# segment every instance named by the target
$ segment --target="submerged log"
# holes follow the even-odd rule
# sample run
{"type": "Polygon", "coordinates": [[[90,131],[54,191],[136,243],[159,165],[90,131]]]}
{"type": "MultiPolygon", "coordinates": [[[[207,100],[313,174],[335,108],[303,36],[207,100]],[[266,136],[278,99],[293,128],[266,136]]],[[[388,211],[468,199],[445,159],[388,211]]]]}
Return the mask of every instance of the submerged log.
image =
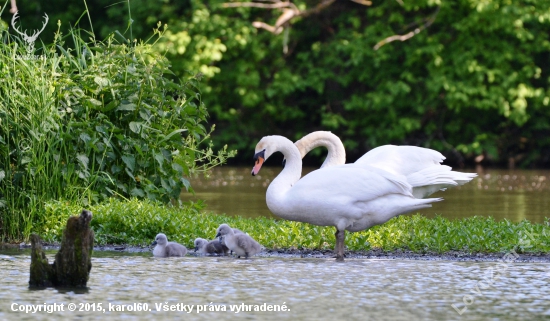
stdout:
{"type": "Polygon", "coordinates": [[[90,222],[92,218],[92,213],[84,209],[79,217],[73,216],[68,219],[66,227],[63,233],[63,238],[59,252],[56,254],[54,263],[50,265],[47,259],[40,243],[40,237],[35,234],[31,235],[31,242],[32,246],[30,278],[29,283],[30,287],[45,287],[49,286],[62,287],[85,287],[89,278],[89,273],[91,269],[91,256],[93,251],[94,235],[93,230],[90,229],[90,222]]]}

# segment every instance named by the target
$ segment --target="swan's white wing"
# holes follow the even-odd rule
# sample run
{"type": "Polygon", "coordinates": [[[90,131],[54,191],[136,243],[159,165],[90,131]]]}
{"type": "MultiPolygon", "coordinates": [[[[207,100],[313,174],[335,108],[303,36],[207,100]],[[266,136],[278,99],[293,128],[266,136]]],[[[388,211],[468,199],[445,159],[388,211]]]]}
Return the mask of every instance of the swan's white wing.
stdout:
{"type": "Polygon", "coordinates": [[[383,169],[395,174],[408,176],[413,173],[417,172],[434,165],[439,165],[445,158],[442,154],[434,150],[413,146],[403,146],[385,145],[373,149],[364,155],[354,163],[368,165],[383,169]]]}
{"type": "Polygon", "coordinates": [[[346,164],[320,169],[312,172],[302,178],[298,183],[305,184],[305,182],[315,183],[320,182],[332,183],[333,191],[338,185],[340,189],[348,190],[348,193],[352,193],[360,197],[361,194],[367,200],[371,197],[376,197],[387,194],[401,194],[410,196],[412,192],[412,187],[407,181],[406,177],[402,175],[397,175],[373,166],[368,165],[346,164]]]}
{"type": "Polygon", "coordinates": [[[283,202],[272,202],[268,198],[268,206],[273,213],[284,218],[325,226],[329,225],[336,226],[341,230],[346,229],[353,231],[362,230],[377,224],[381,224],[394,216],[422,208],[429,207],[431,203],[442,199],[415,199],[412,194],[412,188],[403,176],[394,175],[378,168],[362,165],[346,164],[348,165],[335,166],[317,170],[310,173],[295,183],[285,195],[283,202]]]}
{"type": "Polygon", "coordinates": [[[465,184],[478,175],[474,173],[464,173],[452,171],[451,167],[443,165],[433,165],[414,173],[407,175],[407,180],[413,187],[413,195],[418,198],[424,198],[440,190],[444,190],[447,188],[465,184]]]}
{"type": "Polygon", "coordinates": [[[292,204],[307,203],[314,203],[318,206],[327,206],[334,209],[341,207],[343,211],[359,203],[363,203],[371,201],[390,194],[396,194],[412,198],[412,187],[407,182],[405,177],[392,174],[374,167],[366,166],[359,166],[351,164],[329,167],[314,171],[305,176],[294,184],[287,195],[287,200],[292,204]]]}

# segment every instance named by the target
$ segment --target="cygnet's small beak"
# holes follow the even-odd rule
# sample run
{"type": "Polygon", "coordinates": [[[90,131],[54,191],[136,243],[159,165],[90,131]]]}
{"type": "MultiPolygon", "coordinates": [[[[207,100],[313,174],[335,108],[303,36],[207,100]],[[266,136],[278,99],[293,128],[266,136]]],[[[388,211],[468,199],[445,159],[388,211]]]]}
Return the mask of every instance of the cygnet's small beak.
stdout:
{"type": "Polygon", "coordinates": [[[255,154],[254,157],[255,164],[253,168],[251,173],[253,176],[257,175],[261,168],[264,162],[265,158],[265,149],[255,154]]]}
{"type": "Polygon", "coordinates": [[[157,242],[155,241],[154,240],[151,244],[152,246],[157,245],[157,242]]]}
{"type": "Polygon", "coordinates": [[[198,248],[199,247],[195,247],[194,252],[197,252],[198,248]]]}

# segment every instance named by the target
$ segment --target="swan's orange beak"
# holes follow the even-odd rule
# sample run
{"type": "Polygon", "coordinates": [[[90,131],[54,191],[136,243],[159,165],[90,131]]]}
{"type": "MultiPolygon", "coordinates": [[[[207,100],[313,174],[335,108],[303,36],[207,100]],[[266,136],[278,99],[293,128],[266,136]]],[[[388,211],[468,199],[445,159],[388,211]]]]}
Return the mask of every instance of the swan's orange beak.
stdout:
{"type": "Polygon", "coordinates": [[[265,158],[265,150],[261,150],[263,151],[256,153],[254,157],[255,163],[251,173],[253,176],[257,175],[261,168],[264,162],[265,158]]]}

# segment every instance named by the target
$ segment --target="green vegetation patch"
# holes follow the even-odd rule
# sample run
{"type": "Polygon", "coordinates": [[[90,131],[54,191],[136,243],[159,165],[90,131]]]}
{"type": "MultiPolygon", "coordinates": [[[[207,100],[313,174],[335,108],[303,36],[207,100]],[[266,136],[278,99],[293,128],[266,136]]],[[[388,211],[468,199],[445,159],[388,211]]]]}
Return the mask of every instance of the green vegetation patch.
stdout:
{"type": "MultiPolygon", "coordinates": [[[[165,233],[171,241],[177,241],[191,248],[195,237],[213,239],[220,224],[226,223],[233,227],[243,230],[267,248],[326,249],[334,249],[334,227],[321,227],[303,223],[265,218],[247,218],[203,213],[201,203],[193,203],[185,207],[166,206],[157,201],[132,199],[127,201],[111,199],[106,202],[88,208],[94,215],[91,225],[95,232],[96,243],[101,245],[112,244],[147,245],[151,243],[157,233],[165,233]]],[[[515,248],[517,252],[529,252],[533,253],[550,251],[550,223],[548,219],[542,224],[531,223],[525,220],[515,224],[507,220],[497,221],[490,217],[475,216],[470,218],[453,220],[437,217],[432,219],[417,215],[397,217],[382,225],[373,227],[369,230],[346,235],[346,245],[349,250],[360,251],[379,249],[386,251],[402,249],[418,253],[427,252],[443,253],[448,251],[485,252],[505,252],[515,248]]],[[[67,218],[81,211],[78,206],[60,202],[48,203],[42,223],[36,226],[36,230],[46,241],[57,242],[61,241],[62,229],[67,218]]]]}
{"type": "Polygon", "coordinates": [[[178,198],[183,189],[190,190],[189,175],[205,171],[224,162],[236,153],[225,148],[215,152],[209,137],[214,127],[207,128],[207,112],[198,89],[199,75],[178,79],[174,77],[167,59],[151,48],[164,32],[156,28],[150,44],[145,41],[130,41],[118,33],[112,33],[103,41],[96,40],[90,32],[73,28],[66,37],[58,30],[52,43],[35,52],[33,47],[4,30],[0,32],[0,153],[0,239],[10,241],[28,238],[32,226],[38,220],[46,202],[62,199],[81,204],[92,204],[115,196],[157,199],[166,202],[178,198]]]}

